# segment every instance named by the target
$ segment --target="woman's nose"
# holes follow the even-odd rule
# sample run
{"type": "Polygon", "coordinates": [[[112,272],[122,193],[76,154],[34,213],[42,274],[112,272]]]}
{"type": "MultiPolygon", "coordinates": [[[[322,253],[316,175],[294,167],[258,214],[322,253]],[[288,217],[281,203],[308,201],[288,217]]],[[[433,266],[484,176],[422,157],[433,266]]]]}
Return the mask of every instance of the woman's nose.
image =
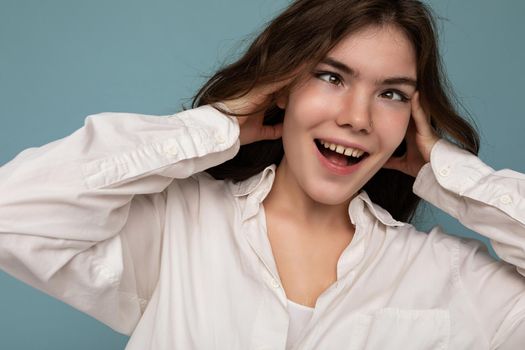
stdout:
{"type": "Polygon", "coordinates": [[[367,134],[371,132],[373,127],[371,109],[371,104],[367,97],[354,92],[354,93],[347,97],[342,108],[337,118],[337,124],[342,127],[350,127],[353,131],[367,134]]]}

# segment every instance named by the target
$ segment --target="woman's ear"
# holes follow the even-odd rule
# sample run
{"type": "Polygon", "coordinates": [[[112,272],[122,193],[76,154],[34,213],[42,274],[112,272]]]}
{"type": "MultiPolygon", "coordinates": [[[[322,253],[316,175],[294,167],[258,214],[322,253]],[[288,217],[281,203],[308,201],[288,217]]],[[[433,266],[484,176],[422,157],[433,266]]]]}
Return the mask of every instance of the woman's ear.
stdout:
{"type": "Polygon", "coordinates": [[[288,90],[287,88],[283,88],[277,92],[275,97],[276,103],[276,104],[279,108],[285,110],[288,102],[288,90]]]}

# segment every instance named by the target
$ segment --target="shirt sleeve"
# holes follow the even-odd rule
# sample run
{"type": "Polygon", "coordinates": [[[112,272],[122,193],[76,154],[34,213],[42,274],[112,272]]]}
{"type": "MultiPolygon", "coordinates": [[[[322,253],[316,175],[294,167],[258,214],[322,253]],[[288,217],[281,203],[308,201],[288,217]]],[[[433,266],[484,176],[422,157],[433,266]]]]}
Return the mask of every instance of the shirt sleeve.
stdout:
{"type": "Polygon", "coordinates": [[[489,339],[490,349],[497,349],[505,342],[511,344],[518,340],[525,341],[525,334],[521,334],[525,317],[525,175],[511,170],[496,171],[485,164],[477,157],[445,140],[439,140],[432,149],[430,162],[421,169],[414,184],[414,193],[457,219],[465,226],[488,238],[497,254],[504,261],[497,261],[491,257],[483,243],[475,240],[458,239],[457,250],[453,252],[455,274],[467,297],[474,313],[478,315],[478,321],[489,339]]]}
{"type": "Polygon", "coordinates": [[[130,334],[136,325],[157,282],[166,200],[165,190],[173,180],[185,178],[233,158],[240,148],[238,119],[224,115],[212,106],[207,105],[170,116],[151,116],[121,113],[105,113],[86,117],[84,126],[69,136],[37,148],[27,149],[0,168],[0,268],[11,275],[67,303],[105,323],[120,333],[130,334]]]}

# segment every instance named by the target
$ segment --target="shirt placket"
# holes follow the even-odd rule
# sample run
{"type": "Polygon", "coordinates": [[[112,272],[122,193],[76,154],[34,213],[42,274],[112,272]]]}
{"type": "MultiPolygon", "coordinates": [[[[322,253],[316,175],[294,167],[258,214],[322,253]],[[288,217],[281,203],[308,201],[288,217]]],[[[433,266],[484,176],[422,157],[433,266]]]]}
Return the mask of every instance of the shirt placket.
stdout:
{"type": "Polygon", "coordinates": [[[317,343],[318,337],[315,327],[321,320],[324,313],[329,311],[333,303],[344,294],[347,295],[352,292],[352,288],[361,271],[366,267],[362,265],[367,244],[366,240],[370,237],[374,222],[367,217],[364,211],[364,203],[359,200],[352,204],[356,229],[352,241],[343,252],[340,257],[337,266],[337,280],[320,295],[317,300],[312,317],[305,327],[300,337],[301,338],[293,349],[296,350],[314,349],[313,344],[317,343]]]}
{"type": "Polygon", "coordinates": [[[257,260],[255,271],[257,279],[261,281],[265,289],[262,295],[263,299],[261,303],[256,316],[251,339],[251,344],[250,349],[256,350],[273,349],[285,349],[289,322],[289,316],[286,307],[286,296],[279,277],[269,241],[267,235],[264,211],[261,207],[256,215],[247,220],[243,224],[243,231],[250,247],[254,258],[257,260]]]}

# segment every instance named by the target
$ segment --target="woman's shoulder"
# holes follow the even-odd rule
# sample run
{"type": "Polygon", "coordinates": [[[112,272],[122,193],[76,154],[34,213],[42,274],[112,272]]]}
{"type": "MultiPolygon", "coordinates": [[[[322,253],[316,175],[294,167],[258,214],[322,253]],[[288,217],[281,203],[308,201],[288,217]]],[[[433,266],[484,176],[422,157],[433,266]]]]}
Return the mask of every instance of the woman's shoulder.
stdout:
{"type": "Polygon", "coordinates": [[[437,225],[428,230],[421,230],[409,223],[406,223],[402,226],[393,228],[395,232],[392,236],[391,243],[395,245],[410,247],[409,249],[417,255],[423,255],[432,256],[438,260],[444,257],[453,264],[456,264],[470,254],[474,254],[487,260],[497,260],[489,254],[489,249],[485,243],[479,239],[456,235],[446,232],[441,226],[437,225]]]}

